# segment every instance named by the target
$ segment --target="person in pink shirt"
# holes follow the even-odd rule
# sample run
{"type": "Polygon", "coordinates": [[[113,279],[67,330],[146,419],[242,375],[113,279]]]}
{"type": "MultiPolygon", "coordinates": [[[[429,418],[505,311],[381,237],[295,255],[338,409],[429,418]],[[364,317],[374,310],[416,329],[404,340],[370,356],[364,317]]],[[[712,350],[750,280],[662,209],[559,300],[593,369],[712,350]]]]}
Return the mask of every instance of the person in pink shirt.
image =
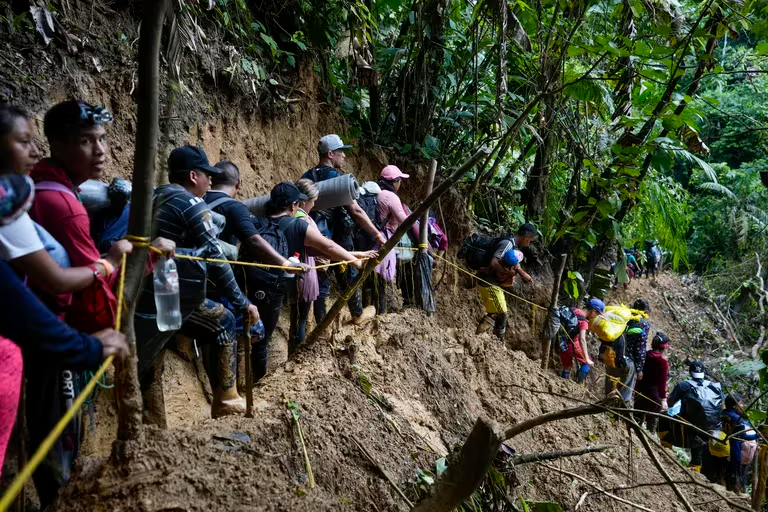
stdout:
{"type": "MultiPolygon", "coordinates": [[[[387,164],[380,173],[378,184],[381,190],[378,194],[377,216],[383,224],[383,235],[387,241],[407,217],[403,204],[397,193],[402,185],[402,180],[410,177],[404,173],[396,166],[387,164]]],[[[396,251],[392,250],[384,257],[376,268],[376,281],[373,286],[376,296],[377,314],[385,314],[387,310],[385,288],[386,284],[395,281],[397,266],[396,251]]]]}

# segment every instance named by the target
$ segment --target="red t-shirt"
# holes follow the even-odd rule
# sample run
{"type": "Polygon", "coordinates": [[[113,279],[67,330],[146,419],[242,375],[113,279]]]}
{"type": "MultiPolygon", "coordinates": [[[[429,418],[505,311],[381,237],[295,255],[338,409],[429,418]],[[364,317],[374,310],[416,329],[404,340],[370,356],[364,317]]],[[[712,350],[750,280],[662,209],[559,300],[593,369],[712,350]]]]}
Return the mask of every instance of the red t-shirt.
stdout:
{"type": "MultiPolygon", "coordinates": [[[[41,190],[36,192],[34,201],[29,213],[33,220],[46,229],[67,251],[72,267],[86,266],[92,264],[101,257],[90,235],[90,221],[86,210],[78,198],[61,191],[41,190]]],[[[63,169],[50,160],[46,159],[39,162],[32,171],[31,176],[35,182],[50,181],[59,183],[71,189],[77,194],[77,190],[63,169]]],[[[47,296],[38,290],[38,294],[58,316],[62,315],[71,301],[71,293],[61,294],[55,297],[47,296]]]]}

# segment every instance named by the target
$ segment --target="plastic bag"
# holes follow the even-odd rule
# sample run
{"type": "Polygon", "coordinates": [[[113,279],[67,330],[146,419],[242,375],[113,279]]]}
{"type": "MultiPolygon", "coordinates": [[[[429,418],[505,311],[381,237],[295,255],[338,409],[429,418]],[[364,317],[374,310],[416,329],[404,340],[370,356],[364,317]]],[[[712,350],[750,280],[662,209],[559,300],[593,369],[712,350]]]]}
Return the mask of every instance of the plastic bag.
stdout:
{"type": "Polygon", "coordinates": [[[622,318],[626,322],[633,320],[639,320],[643,318],[649,318],[646,312],[639,310],[632,309],[622,303],[621,305],[616,306],[612,305],[605,308],[607,313],[612,313],[622,318]]]}
{"type": "Polygon", "coordinates": [[[613,313],[606,313],[602,315],[598,315],[590,324],[590,330],[596,334],[603,342],[612,342],[621,336],[625,332],[627,321],[620,316],[613,313]]]}
{"type": "Polygon", "coordinates": [[[710,438],[708,441],[709,451],[712,456],[720,458],[728,458],[730,455],[730,443],[727,439],[726,433],[719,430],[716,430],[711,433],[717,440],[710,438]]]}

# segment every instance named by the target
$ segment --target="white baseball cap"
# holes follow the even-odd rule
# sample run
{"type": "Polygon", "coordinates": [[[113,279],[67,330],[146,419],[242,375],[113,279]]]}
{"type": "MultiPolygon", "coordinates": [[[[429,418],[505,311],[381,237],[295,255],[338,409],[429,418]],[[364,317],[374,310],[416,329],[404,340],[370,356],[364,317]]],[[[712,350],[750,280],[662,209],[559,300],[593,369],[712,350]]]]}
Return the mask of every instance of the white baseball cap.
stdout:
{"type": "Polygon", "coordinates": [[[354,147],[351,145],[345,145],[341,138],[336,134],[330,134],[321,138],[318,145],[318,152],[323,154],[341,149],[348,149],[354,147]]]}

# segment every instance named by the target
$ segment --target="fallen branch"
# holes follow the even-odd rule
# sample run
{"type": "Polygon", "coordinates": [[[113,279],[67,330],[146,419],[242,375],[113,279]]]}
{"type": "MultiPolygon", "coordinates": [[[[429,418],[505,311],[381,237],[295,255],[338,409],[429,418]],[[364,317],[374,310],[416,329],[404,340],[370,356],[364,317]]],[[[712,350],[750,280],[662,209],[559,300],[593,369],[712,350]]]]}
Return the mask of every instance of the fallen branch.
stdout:
{"type": "Polygon", "coordinates": [[[312,490],[315,486],[315,482],[308,454],[304,440],[299,418],[298,404],[294,401],[290,400],[286,397],[283,397],[291,415],[293,422],[296,426],[300,444],[303,452],[303,456],[308,477],[309,485],[312,490]]]}
{"type": "Polygon", "coordinates": [[[731,338],[733,342],[735,342],[739,350],[743,350],[742,349],[740,342],[736,335],[734,330],[730,322],[721,311],[717,305],[713,300],[706,296],[704,296],[712,305],[725,326],[725,329],[731,338]]]}
{"type": "Polygon", "coordinates": [[[665,302],[670,309],[673,317],[680,326],[687,339],[689,343],[694,343],[690,336],[688,330],[689,332],[689,327],[682,322],[681,316],[677,311],[672,305],[668,299],[665,292],[661,292],[665,302]]]}
{"type": "Polygon", "coordinates": [[[393,488],[401,498],[405,501],[409,508],[413,508],[413,504],[378,462],[373,455],[369,453],[365,447],[354,437],[351,437],[353,442],[366,458],[378,471],[387,481],[393,488]]]}
{"type": "Polygon", "coordinates": [[[676,495],[685,508],[689,512],[696,512],[686,497],[678,487],[653,451],[652,448],[641,427],[633,419],[626,422],[630,429],[636,433],[641,443],[645,449],[649,457],[656,468],[676,495]]]}
{"type": "Polygon", "coordinates": [[[602,452],[615,447],[611,445],[600,445],[582,448],[550,452],[545,452],[526,454],[514,454],[511,459],[513,465],[520,465],[535,462],[539,462],[558,459],[561,458],[577,456],[591,453],[602,452]]]}
{"type": "MultiPolygon", "coordinates": [[[[427,496],[413,508],[412,512],[448,512],[456,508],[472,494],[483,481],[502,442],[514,437],[535,427],[554,421],[598,414],[604,411],[607,400],[599,403],[561,410],[538,416],[503,429],[493,421],[482,418],[478,418],[472,431],[459,452],[451,456],[447,469],[431,488],[427,496]]],[[[616,401],[616,397],[611,397],[609,401],[616,401]]]]}
{"type": "MultiPolygon", "coordinates": [[[[573,478],[581,481],[593,488],[600,493],[614,500],[637,509],[647,512],[654,512],[653,510],[615,495],[603,489],[596,484],[574,473],[551,466],[543,463],[539,463],[541,466],[553,471],[561,473],[573,478]]],[[[583,495],[576,507],[578,510],[578,506],[582,504],[586,496],[583,495]]]]}

